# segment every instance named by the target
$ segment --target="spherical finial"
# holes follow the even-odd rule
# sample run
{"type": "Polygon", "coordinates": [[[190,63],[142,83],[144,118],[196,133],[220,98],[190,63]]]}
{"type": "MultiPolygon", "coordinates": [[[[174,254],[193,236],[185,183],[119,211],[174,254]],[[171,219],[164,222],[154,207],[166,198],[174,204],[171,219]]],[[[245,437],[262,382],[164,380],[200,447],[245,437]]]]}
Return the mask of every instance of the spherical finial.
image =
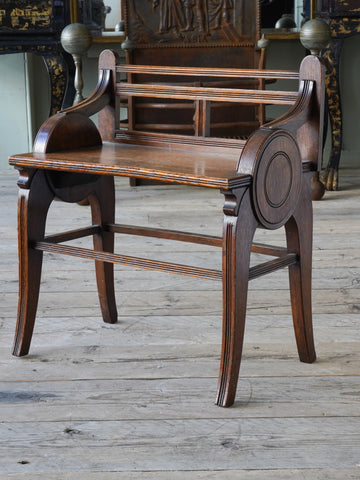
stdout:
{"type": "Polygon", "coordinates": [[[82,55],[88,50],[91,45],[92,41],[92,36],[90,30],[83,24],[78,23],[74,23],[66,26],[63,30],[61,34],[61,43],[65,51],[73,55],[82,55]]]}
{"type": "Polygon", "coordinates": [[[330,40],[331,36],[330,28],[328,24],[323,21],[319,19],[313,19],[308,21],[302,26],[300,34],[300,40],[302,44],[306,49],[310,50],[311,54],[318,55],[321,50],[327,46],[330,40]]]}
{"type": "Polygon", "coordinates": [[[289,29],[296,28],[296,24],[294,20],[293,15],[289,14],[283,14],[280,19],[278,19],[275,25],[275,29],[289,29]]]}
{"type": "Polygon", "coordinates": [[[122,42],[121,47],[124,51],[130,51],[134,49],[134,44],[127,36],[124,42],[122,42]]]}
{"type": "Polygon", "coordinates": [[[268,47],[270,43],[270,40],[265,37],[265,34],[263,34],[260,39],[259,39],[257,43],[257,47],[261,49],[264,49],[268,47]]]}
{"type": "Polygon", "coordinates": [[[117,32],[124,32],[125,30],[125,24],[124,20],[120,20],[115,26],[114,30],[117,32]]]}
{"type": "Polygon", "coordinates": [[[61,34],[61,43],[65,51],[72,55],[75,65],[75,70],[74,85],[76,92],[74,100],[74,104],[76,104],[83,100],[82,89],[83,89],[82,66],[82,57],[88,50],[92,42],[92,36],[90,31],[84,24],[76,23],[66,25],[61,34]]]}

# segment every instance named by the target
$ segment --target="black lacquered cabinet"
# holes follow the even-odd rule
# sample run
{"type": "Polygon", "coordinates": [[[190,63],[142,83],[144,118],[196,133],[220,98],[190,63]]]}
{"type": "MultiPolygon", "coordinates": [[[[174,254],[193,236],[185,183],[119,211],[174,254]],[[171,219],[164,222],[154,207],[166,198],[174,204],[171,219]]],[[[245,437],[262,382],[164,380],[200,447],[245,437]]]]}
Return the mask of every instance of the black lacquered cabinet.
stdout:
{"type": "MultiPolygon", "coordinates": [[[[51,97],[50,114],[53,114],[61,108],[63,104],[72,103],[65,98],[68,74],[68,70],[72,68],[71,58],[63,50],[60,43],[61,30],[71,21],[70,0],[17,0],[0,0],[0,54],[30,52],[42,56],[48,70],[51,88],[51,97]]],[[[73,92],[68,92],[71,98],[73,92]]]]}
{"type": "Polygon", "coordinates": [[[317,16],[321,17],[329,24],[331,32],[331,41],[328,47],[322,51],[322,56],[324,60],[326,68],[326,86],[328,101],[328,106],[331,129],[331,135],[332,145],[330,158],[323,176],[323,180],[325,187],[329,190],[336,190],[338,187],[338,171],[342,146],[342,114],[339,77],[340,57],[344,39],[353,35],[360,33],[360,0],[322,0],[318,5],[318,9],[317,16]]]}

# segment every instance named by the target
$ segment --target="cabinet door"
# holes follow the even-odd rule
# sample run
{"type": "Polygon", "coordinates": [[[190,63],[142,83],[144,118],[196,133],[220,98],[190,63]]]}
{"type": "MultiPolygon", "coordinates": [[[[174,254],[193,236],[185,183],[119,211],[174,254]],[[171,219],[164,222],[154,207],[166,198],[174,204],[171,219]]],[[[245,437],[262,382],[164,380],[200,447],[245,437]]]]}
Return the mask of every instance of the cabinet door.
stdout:
{"type": "Polygon", "coordinates": [[[7,2],[3,2],[0,11],[0,29],[1,33],[14,34],[20,34],[24,35],[42,33],[48,33],[50,34],[59,33],[64,26],[68,17],[68,2],[64,0],[51,1],[47,0],[38,0],[30,2],[27,0],[19,0],[15,1],[9,0],[7,2]]]}
{"type": "Polygon", "coordinates": [[[330,0],[330,16],[360,16],[360,5],[359,0],[330,0]]]}

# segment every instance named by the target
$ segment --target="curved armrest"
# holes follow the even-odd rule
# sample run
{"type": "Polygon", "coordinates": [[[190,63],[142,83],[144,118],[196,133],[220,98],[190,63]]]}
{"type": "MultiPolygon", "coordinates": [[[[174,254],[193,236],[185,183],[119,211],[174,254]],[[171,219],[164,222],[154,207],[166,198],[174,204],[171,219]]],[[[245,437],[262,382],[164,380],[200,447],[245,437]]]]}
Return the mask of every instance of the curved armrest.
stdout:
{"type": "Polygon", "coordinates": [[[82,101],[72,106],[58,112],[59,113],[64,113],[66,114],[75,112],[83,114],[89,117],[97,113],[112,101],[111,80],[112,71],[109,69],[101,69],[99,71],[98,82],[95,89],[91,95],[82,101]]]}
{"type": "Polygon", "coordinates": [[[264,128],[276,129],[280,128],[295,132],[297,130],[306,122],[310,120],[311,107],[311,103],[314,87],[314,82],[310,80],[302,80],[300,83],[298,97],[294,105],[290,109],[290,110],[276,119],[265,124],[264,128]]]}
{"type": "Polygon", "coordinates": [[[303,162],[310,162],[312,170],[319,170],[321,167],[323,144],[324,111],[325,95],[325,69],[321,59],[313,55],[309,55],[303,59],[300,68],[300,86],[298,99],[289,112],[278,119],[263,126],[272,129],[282,128],[288,130],[296,131],[297,142],[300,150],[301,158],[303,162]]]}
{"type": "Polygon", "coordinates": [[[99,77],[97,85],[93,93],[86,99],[73,106],[58,112],[43,123],[35,139],[33,151],[39,153],[48,153],[58,151],[71,150],[79,148],[101,145],[102,142],[100,134],[96,126],[88,117],[100,111],[113,101],[112,84],[112,71],[109,69],[101,69],[99,72],[99,77]]]}

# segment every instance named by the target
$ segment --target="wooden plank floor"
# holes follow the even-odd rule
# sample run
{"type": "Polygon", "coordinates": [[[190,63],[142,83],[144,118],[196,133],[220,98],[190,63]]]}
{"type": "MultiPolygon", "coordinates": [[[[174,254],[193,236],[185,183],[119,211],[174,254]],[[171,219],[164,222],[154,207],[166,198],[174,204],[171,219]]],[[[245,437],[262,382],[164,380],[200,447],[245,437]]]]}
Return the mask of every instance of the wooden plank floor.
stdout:
{"type": "MultiPolygon", "coordinates": [[[[1,266],[0,273],[0,479],[35,480],[168,480],[212,479],[271,480],[347,480],[360,479],[360,170],[348,167],[341,170],[341,191],[326,194],[323,200],[314,204],[315,220],[313,291],[314,322],[318,359],[312,366],[298,362],[292,328],[286,270],[251,282],[243,360],[236,402],[233,408],[223,409],[213,405],[217,386],[221,321],[221,287],[219,283],[116,266],[116,282],[119,322],[115,325],[105,325],[100,318],[92,262],[45,254],[44,273],[36,326],[30,355],[21,359],[10,356],[17,304],[16,174],[11,171],[2,172],[0,183],[1,266]]],[[[159,226],[218,234],[221,230],[223,197],[216,192],[176,186],[130,188],[125,180],[120,180],[117,189],[118,222],[159,226]]],[[[118,238],[118,245],[131,255],[150,255],[155,251],[161,259],[219,268],[221,252],[211,247],[172,243],[155,239],[118,238]]],[[[90,208],[66,205],[59,202],[49,215],[49,232],[55,232],[60,225],[72,229],[76,223],[88,225],[90,208]]],[[[261,231],[257,241],[283,244],[283,232],[261,231]]]]}

